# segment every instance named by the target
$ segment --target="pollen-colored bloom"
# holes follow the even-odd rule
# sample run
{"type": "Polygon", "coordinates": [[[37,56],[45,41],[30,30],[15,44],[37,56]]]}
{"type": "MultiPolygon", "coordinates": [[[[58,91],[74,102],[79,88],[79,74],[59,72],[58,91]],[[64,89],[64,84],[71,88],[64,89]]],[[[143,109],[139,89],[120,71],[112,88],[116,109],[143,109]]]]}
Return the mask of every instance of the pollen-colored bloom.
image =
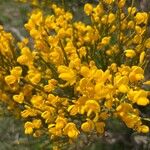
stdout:
{"type": "Polygon", "coordinates": [[[109,44],[111,37],[104,37],[101,42],[102,45],[106,45],[109,44]]]}
{"type": "Polygon", "coordinates": [[[82,123],[81,128],[84,132],[91,132],[94,128],[94,122],[93,121],[88,119],[86,122],[82,123]]]}
{"type": "Polygon", "coordinates": [[[32,82],[30,83],[37,84],[41,81],[41,73],[37,72],[34,72],[34,70],[30,70],[32,71],[29,71],[28,75],[28,79],[32,82]]]}
{"type": "Polygon", "coordinates": [[[84,11],[87,15],[91,15],[91,14],[93,10],[93,6],[91,5],[92,4],[86,3],[84,7],[84,11]]]}
{"type": "Polygon", "coordinates": [[[37,129],[41,127],[42,123],[40,119],[34,119],[32,122],[34,128],[38,128],[37,129]]]}
{"type": "Polygon", "coordinates": [[[87,116],[90,116],[93,111],[95,114],[96,114],[100,112],[100,104],[95,100],[87,100],[84,107],[83,108],[83,112],[87,112],[87,116]]]}
{"type": "Polygon", "coordinates": [[[146,97],[139,97],[137,100],[137,104],[143,106],[147,106],[145,105],[149,104],[149,99],[146,97]]]}
{"type": "Polygon", "coordinates": [[[125,51],[125,56],[129,58],[132,58],[136,56],[136,54],[134,50],[132,49],[128,49],[126,50],[125,51]]]}
{"type": "Polygon", "coordinates": [[[150,48],[150,38],[148,38],[145,43],[146,48],[150,48]]]}
{"type": "Polygon", "coordinates": [[[78,137],[79,133],[78,129],[77,129],[75,124],[70,122],[71,123],[67,123],[67,124],[63,130],[65,135],[68,135],[69,139],[70,138],[76,139],[78,137]]]}
{"type": "Polygon", "coordinates": [[[105,130],[104,131],[105,123],[103,122],[96,122],[95,125],[96,129],[99,134],[103,134],[105,130]]]}
{"type": "Polygon", "coordinates": [[[34,95],[31,99],[31,104],[32,102],[33,106],[38,107],[40,107],[43,102],[43,97],[38,95],[34,95]]]}
{"type": "Polygon", "coordinates": [[[148,133],[149,131],[149,127],[145,125],[142,125],[138,127],[138,131],[142,133],[148,133]]]}
{"type": "Polygon", "coordinates": [[[148,14],[145,12],[138,12],[135,17],[136,22],[137,24],[141,24],[142,23],[147,24],[148,18],[148,14]]]}
{"type": "Polygon", "coordinates": [[[9,75],[5,77],[5,80],[8,85],[14,84],[16,81],[17,80],[15,76],[13,75],[9,75]]]}
{"type": "Polygon", "coordinates": [[[14,101],[15,101],[21,104],[22,103],[24,102],[24,96],[22,92],[18,95],[14,95],[13,97],[14,101]]]}
{"type": "Polygon", "coordinates": [[[108,23],[110,23],[110,24],[114,22],[116,18],[115,14],[111,13],[108,15],[108,23]]]}
{"type": "Polygon", "coordinates": [[[126,0],[119,0],[118,3],[118,7],[120,8],[124,7],[124,6],[126,2],[126,0]]]}
{"type": "Polygon", "coordinates": [[[59,117],[59,115],[56,120],[56,126],[54,126],[58,129],[60,129],[64,128],[67,123],[67,119],[63,117],[59,117]]]}
{"type": "Polygon", "coordinates": [[[134,82],[139,81],[143,79],[144,79],[144,71],[141,67],[135,66],[133,66],[131,72],[129,74],[129,78],[130,82],[134,82]]]}
{"type": "Polygon", "coordinates": [[[74,70],[65,66],[59,66],[58,69],[59,74],[60,72],[59,78],[60,78],[66,81],[71,85],[73,85],[75,83],[76,79],[76,74],[74,70]]]}
{"type": "Polygon", "coordinates": [[[32,134],[33,132],[33,127],[34,127],[32,123],[32,122],[27,121],[24,126],[25,130],[25,134],[32,134]]]}

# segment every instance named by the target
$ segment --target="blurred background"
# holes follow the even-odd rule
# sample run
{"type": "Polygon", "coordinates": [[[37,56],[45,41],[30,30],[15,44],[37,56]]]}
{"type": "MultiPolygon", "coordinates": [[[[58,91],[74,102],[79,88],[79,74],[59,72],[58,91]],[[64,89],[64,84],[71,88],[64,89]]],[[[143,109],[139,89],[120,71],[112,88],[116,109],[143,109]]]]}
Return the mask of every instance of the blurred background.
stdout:
{"type": "MultiPolygon", "coordinates": [[[[77,150],[134,150],[150,150],[150,134],[144,135],[139,134],[134,132],[126,127],[123,123],[119,122],[119,120],[114,120],[110,119],[108,122],[107,131],[104,136],[105,137],[99,138],[96,137],[94,141],[88,141],[88,143],[85,143],[85,147],[80,147],[80,140],[77,150]]],[[[32,137],[33,136],[28,136],[24,135],[23,122],[12,116],[7,110],[4,113],[4,105],[0,102],[0,150],[47,150],[51,148],[51,144],[46,139],[46,137],[42,137],[37,139],[32,137]]],[[[17,2],[14,0],[0,0],[0,25],[3,25],[5,29],[10,32],[19,40],[21,40],[29,34],[26,31],[23,26],[27,21],[29,16],[29,12],[36,6],[32,6],[29,4],[24,4],[17,2]]],[[[93,3],[98,1],[96,0],[65,0],[66,7],[68,7],[75,15],[75,19],[85,21],[89,21],[83,15],[83,9],[84,3],[89,2],[93,3]]],[[[149,0],[135,0],[137,6],[139,10],[150,11],[150,4],[149,0]]],[[[150,116],[150,108],[144,108],[144,112],[150,116]]],[[[149,78],[149,72],[150,68],[148,66],[146,73],[147,78],[149,78]]],[[[129,6],[132,0],[128,0],[127,2],[129,6]]],[[[47,10],[48,12],[47,8],[42,8],[47,10]]],[[[62,1],[56,1],[61,2],[62,1]]]]}

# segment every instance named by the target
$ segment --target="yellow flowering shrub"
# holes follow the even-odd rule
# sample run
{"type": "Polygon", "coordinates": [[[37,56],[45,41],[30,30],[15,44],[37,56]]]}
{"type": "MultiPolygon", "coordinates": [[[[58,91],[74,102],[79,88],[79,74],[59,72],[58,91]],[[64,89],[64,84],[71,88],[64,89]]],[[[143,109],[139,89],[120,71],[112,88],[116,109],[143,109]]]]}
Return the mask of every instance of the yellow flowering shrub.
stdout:
{"type": "Polygon", "coordinates": [[[63,9],[55,4],[51,5],[52,13],[45,15],[42,10],[34,10],[25,26],[30,35],[30,38],[25,38],[20,42],[16,42],[13,36],[5,31],[1,25],[0,28],[0,100],[7,104],[8,109],[24,119],[25,134],[31,134],[36,137],[43,135],[48,135],[49,139],[57,143],[54,148],[63,146],[61,144],[74,142],[84,134],[91,137],[95,133],[100,136],[105,133],[106,121],[109,118],[118,118],[125,123],[127,127],[141,133],[149,133],[149,127],[141,121],[145,118],[141,114],[137,106],[145,106],[149,105],[149,98],[150,92],[142,88],[145,84],[149,85],[150,81],[146,81],[144,75],[144,69],[147,63],[146,55],[150,46],[150,39],[147,34],[147,29],[149,14],[145,12],[138,12],[134,6],[126,8],[126,0],[102,0],[96,5],[86,3],[84,7],[85,14],[90,18],[91,22],[87,24],[81,21],[74,21],[72,13],[63,9]]]}

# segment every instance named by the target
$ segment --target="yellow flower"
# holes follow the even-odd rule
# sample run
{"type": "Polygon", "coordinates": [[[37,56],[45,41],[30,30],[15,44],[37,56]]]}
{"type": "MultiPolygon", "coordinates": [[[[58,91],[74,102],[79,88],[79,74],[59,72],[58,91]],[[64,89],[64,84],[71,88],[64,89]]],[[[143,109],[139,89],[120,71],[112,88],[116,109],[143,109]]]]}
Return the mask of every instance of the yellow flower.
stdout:
{"type": "Polygon", "coordinates": [[[108,15],[103,15],[101,19],[101,22],[106,25],[108,21],[108,15]]]}
{"type": "Polygon", "coordinates": [[[5,80],[8,85],[14,84],[17,80],[17,78],[13,75],[9,75],[5,77],[5,80]]]}
{"type": "Polygon", "coordinates": [[[137,124],[138,126],[138,124],[140,121],[140,117],[134,114],[130,114],[130,111],[128,116],[128,114],[124,114],[122,117],[123,120],[126,124],[128,128],[134,128],[137,124]]]}
{"type": "Polygon", "coordinates": [[[145,46],[146,48],[150,48],[150,38],[148,38],[145,42],[145,46]]]}
{"type": "Polygon", "coordinates": [[[111,37],[105,37],[103,38],[102,39],[101,44],[104,45],[105,45],[109,44],[111,37]]]}
{"type": "Polygon", "coordinates": [[[45,85],[44,87],[44,91],[47,92],[52,92],[50,91],[54,90],[56,83],[57,85],[57,80],[54,80],[52,79],[48,81],[48,85],[45,85]]]}
{"type": "Polygon", "coordinates": [[[140,81],[140,80],[144,79],[144,70],[140,67],[136,66],[132,66],[131,70],[132,68],[132,70],[129,74],[129,78],[130,82],[140,81]]]}
{"type": "Polygon", "coordinates": [[[138,131],[144,133],[149,133],[149,127],[145,125],[142,125],[138,127],[138,131]]]}
{"type": "Polygon", "coordinates": [[[117,75],[114,79],[114,85],[118,87],[119,92],[123,93],[127,93],[127,92],[129,88],[128,86],[129,80],[127,76],[123,76],[117,75]]]}
{"type": "Polygon", "coordinates": [[[135,126],[139,126],[140,123],[141,125],[141,121],[139,116],[137,115],[139,114],[138,110],[134,109],[131,104],[127,103],[123,103],[119,105],[116,109],[117,113],[125,123],[126,124],[128,128],[133,128],[133,129],[137,127],[135,126]]]}
{"type": "MultiPolygon", "coordinates": [[[[100,18],[98,17],[100,16],[104,13],[104,9],[102,4],[99,3],[95,8],[94,6],[93,13],[94,11],[93,18],[94,16],[96,20],[96,17],[100,18]]],[[[98,19],[98,20],[99,20],[100,19],[98,19]]]]}
{"type": "Polygon", "coordinates": [[[41,81],[41,73],[39,72],[37,72],[33,70],[29,70],[28,73],[28,79],[32,82],[30,83],[37,84],[41,81]]]}
{"type": "Polygon", "coordinates": [[[26,109],[25,110],[21,112],[21,116],[24,118],[26,118],[30,116],[32,116],[32,117],[37,115],[36,111],[30,108],[26,109]]]}
{"type": "Polygon", "coordinates": [[[55,128],[55,124],[49,124],[48,128],[50,133],[52,136],[53,137],[57,136],[61,137],[62,135],[62,130],[57,128],[55,128]]]}
{"type": "Polygon", "coordinates": [[[110,13],[108,16],[108,23],[110,23],[110,24],[115,21],[116,16],[114,15],[116,14],[110,13]]]}
{"type": "Polygon", "coordinates": [[[83,109],[83,113],[85,110],[87,112],[87,116],[90,116],[93,111],[95,114],[96,114],[100,112],[100,107],[99,103],[95,100],[87,100],[83,109]]]}
{"type": "Polygon", "coordinates": [[[39,107],[43,104],[43,97],[38,95],[34,95],[31,99],[31,103],[34,105],[32,106],[39,107]]]}
{"type": "Polygon", "coordinates": [[[93,10],[93,6],[91,4],[87,3],[84,5],[84,11],[88,16],[91,15],[91,14],[93,10]]]}
{"type": "Polygon", "coordinates": [[[21,76],[22,72],[22,68],[19,66],[15,67],[11,70],[11,75],[13,75],[17,78],[19,78],[21,76]]]}
{"type": "Polygon", "coordinates": [[[26,55],[22,55],[17,58],[17,62],[23,65],[28,64],[29,59],[28,58],[26,55]]]}
{"type": "Polygon", "coordinates": [[[134,15],[135,14],[137,10],[136,7],[128,7],[128,14],[134,15]]]}
{"type": "Polygon", "coordinates": [[[133,29],[134,27],[134,21],[129,21],[127,25],[129,27],[127,28],[133,29]]]}
{"type": "Polygon", "coordinates": [[[105,123],[103,122],[96,122],[95,124],[96,130],[98,133],[103,134],[104,132],[105,123]]]}
{"type": "Polygon", "coordinates": [[[41,37],[41,33],[37,30],[33,28],[34,29],[30,30],[30,35],[35,39],[40,39],[41,37]]]}
{"type": "Polygon", "coordinates": [[[149,99],[147,98],[148,94],[148,92],[144,90],[135,91],[131,90],[130,90],[128,94],[128,98],[133,101],[134,104],[136,102],[138,105],[145,106],[148,104],[149,104],[149,99]]]}
{"type": "Polygon", "coordinates": [[[17,62],[21,63],[20,64],[29,66],[33,64],[33,55],[30,49],[28,49],[30,48],[26,46],[22,48],[21,49],[21,55],[17,58],[17,62]]]}
{"type": "Polygon", "coordinates": [[[124,6],[126,2],[126,0],[119,0],[118,3],[118,7],[120,8],[124,7],[124,6]]]}
{"type": "Polygon", "coordinates": [[[104,120],[108,119],[109,115],[109,113],[105,112],[101,112],[103,113],[100,113],[99,117],[103,120],[104,120]]]}
{"type": "Polygon", "coordinates": [[[132,49],[128,49],[126,50],[125,51],[125,55],[126,57],[131,58],[135,57],[136,54],[134,50],[132,49]]]}
{"type": "Polygon", "coordinates": [[[90,69],[86,66],[82,66],[80,70],[81,75],[85,77],[88,77],[90,72],[90,69]]]}
{"type": "Polygon", "coordinates": [[[146,81],[142,84],[149,85],[150,85],[150,79],[149,81],[146,81]]]}
{"type": "Polygon", "coordinates": [[[79,110],[78,111],[79,108],[75,105],[70,105],[67,110],[69,110],[67,111],[71,114],[69,115],[73,115],[73,116],[77,114],[79,110]]]}
{"type": "Polygon", "coordinates": [[[75,124],[71,122],[69,123],[67,123],[67,124],[63,130],[65,135],[68,135],[69,139],[70,138],[76,139],[78,137],[79,133],[79,131],[77,129],[75,124]]]}
{"type": "Polygon", "coordinates": [[[50,111],[44,111],[41,115],[42,118],[47,119],[51,116],[51,115],[50,111]]]}
{"type": "Polygon", "coordinates": [[[129,89],[127,85],[121,84],[118,89],[121,93],[127,93],[128,89],[129,89]]]}
{"type": "Polygon", "coordinates": [[[55,122],[56,122],[56,126],[54,126],[58,129],[60,129],[64,128],[67,123],[67,119],[63,117],[60,117],[58,116],[55,122]]]}
{"type": "Polygon", "coordinates": [[[76,81],[76,74],[74,70],[68,67],[64,66],[61,66],[61,64],[58,68],[58,72],[60,73],[59,78],[60,78],[66,81],[71,85],[73,85],[76,81]]]}
{"type": "Polygon", "coordinates": [[[25,130],[25,134],[32,134],[33,132],[33,126],[32,122],[27,121],[24,126],[25,130]]]}
{"type": "Polygon", "coordinates": [[[137,104],[143,106],[145,106],[149,104],[149,99],[145,97],[139,97],[137,100],[137,104]]]}
{"type": "Polygon", "coordinates": [[[135,28],[135,32],[136,30],[137,35],[143,35],[145,32],[145,28],[139,27],[141,26],[136,25],[135,28]]]}
{"type": "Polygon", "coordinates": [[[147,24],[148,18],[148,14],[145,12],[138,12],[135,17],[136,22],[137,24],[141,24],[142,23],[147,24]]]}
{"type": "Polygon", "coordinates": [[[34,128],[38,128],[37,129],[41,127],[42,123],[40,119],[34,119],[32,122],[34,128]]]}
{"type": "Polygon", "coordinates": [[[94,124],[92,120],[88,119],[86,122],[82,123],[81,128],[84,132],[91,132],[94,128],[94,124]]]}
{"type": "Polygon", "coordinates": [[[14,101],[15,101],[21,104],[24,102],[24,96],[22,92],[21,91],[19,95],[14,95],[13,97],[14,101]]]}

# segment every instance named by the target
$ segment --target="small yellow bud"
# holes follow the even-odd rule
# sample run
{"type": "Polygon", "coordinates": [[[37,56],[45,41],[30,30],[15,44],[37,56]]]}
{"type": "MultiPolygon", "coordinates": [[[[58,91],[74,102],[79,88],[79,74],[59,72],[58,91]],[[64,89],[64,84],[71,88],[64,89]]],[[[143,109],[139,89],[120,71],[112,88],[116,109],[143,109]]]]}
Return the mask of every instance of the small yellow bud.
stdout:
{"type": "Polygon", "coordinates": [[[128,14],[134,15],[135,14],[137,10],[136,7],[129,7],[128,10],[128,14]]]}
{"type": "Polygon", "coordinates": [[[126,0],[119,0],[118,5],[119,8],[125,7],[124,6],[126,2],[126,0]]]}
{"type": "Polygon", "coordinates": [[[150,38],[148,38],[145,43],[145,47],[148,48],[150,48],[150,38]]]}
{"type": "Polygon", "coordinates": [[[132,49],[129,49],[125,50],[125,56],[129,58],[133,58],[136,54],[134,50],[132,49]]]}
{"type": "Polygon", "coordinates": [[[109,44],[111,37],[104,37],[101,42],[102,45],[106,45],[109,44]]]}
{"type": "Polygon", "coordinates": [[[146,53],[145,55],[145,51],[144,51],[140,54],[139,63],[142,64],[143,63],[146,53]]]}
{"type": "Polygon", "coordinates": [[[143,133],[148,133],[149,131],[149,127],[145,125],[143,125],[139,127],[139,131],[143,133]]]}
{"type": "Polygon", "coordinates": [[[127,28],[133,29],[134,27],[134,21],[129,21],[127,25],[129,27],[127,28]]]}
{"type": "Polygon", "coordinates": [[[108,23],[112,24],[110,23],[114,22],[115,18],[116,18],[115,15],[116,14],[110,13],[108,16],[108,23]]]}

